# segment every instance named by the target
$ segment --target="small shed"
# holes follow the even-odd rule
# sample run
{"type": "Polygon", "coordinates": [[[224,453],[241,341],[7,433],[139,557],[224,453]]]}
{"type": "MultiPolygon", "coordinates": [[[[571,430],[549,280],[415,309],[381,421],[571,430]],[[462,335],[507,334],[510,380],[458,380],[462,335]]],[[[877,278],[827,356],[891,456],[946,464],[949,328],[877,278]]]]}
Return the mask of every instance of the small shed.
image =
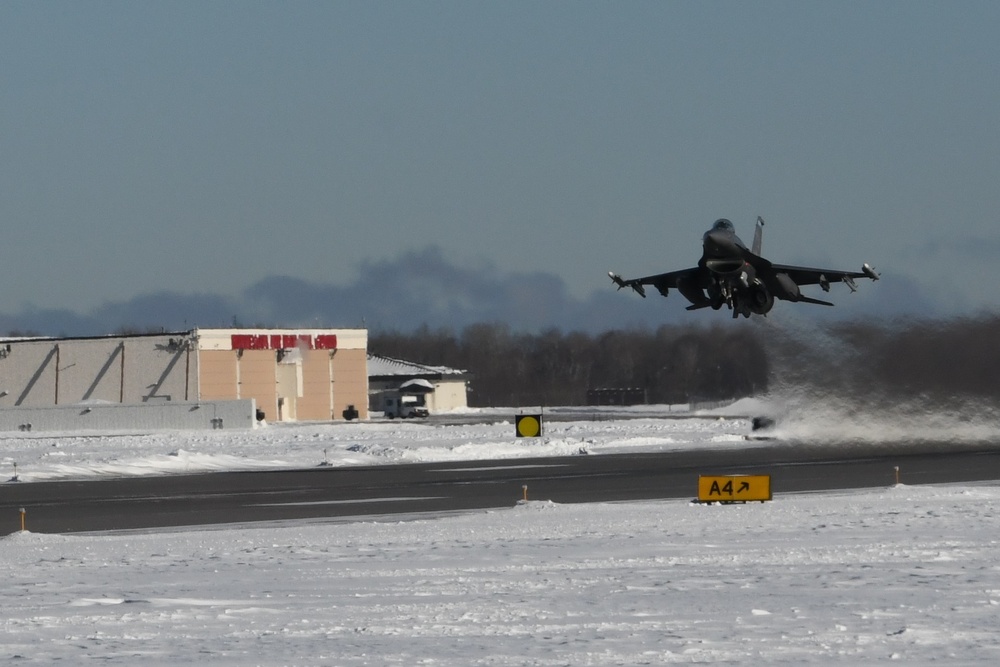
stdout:
{"type": "Polygon", "coordinates": [[[467,394],[469,375],[466,371],[442,366],[433,366],[369,354],[367,358],[369,390],[369,405],[371,411],[382,411],[385,398],[392,395],[420,395],[429,413],[434,414],[468,407],[467,394]]]}

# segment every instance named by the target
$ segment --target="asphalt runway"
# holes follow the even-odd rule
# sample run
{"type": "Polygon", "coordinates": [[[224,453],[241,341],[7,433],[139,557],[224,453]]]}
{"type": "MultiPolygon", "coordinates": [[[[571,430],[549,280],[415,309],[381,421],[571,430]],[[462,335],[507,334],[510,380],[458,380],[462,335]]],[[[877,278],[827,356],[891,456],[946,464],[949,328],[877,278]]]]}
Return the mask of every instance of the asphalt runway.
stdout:
{"type": "Polygon", "coordinates": [[[896,466],[902,484],[969,483],[1000,480],[1000,443],[964,444],[925,442],[921,443],[812,445],[748,443],[726,450],[685,451],[655,454],[585,455],[571,457],[401,465],[120,478],[103,480],[0,484],[0,535],[20,530],[20,510],[24,508],[27,530],[40,533],[64,533],[295,520],[333,521],[407,518],[417,515],[513,506],[526,495],[531,500],[549,500],[559,503],[602,502],[696,497],[699,475],[770,474],[773,496],[797,492],[891,486],[896,482],[896,466]]]}

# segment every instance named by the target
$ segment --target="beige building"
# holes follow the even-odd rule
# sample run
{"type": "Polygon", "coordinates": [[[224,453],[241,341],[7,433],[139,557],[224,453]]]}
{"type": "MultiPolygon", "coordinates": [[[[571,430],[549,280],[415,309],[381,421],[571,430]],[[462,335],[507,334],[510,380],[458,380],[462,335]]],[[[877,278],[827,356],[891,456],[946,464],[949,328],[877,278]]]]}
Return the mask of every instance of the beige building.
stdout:
{"type": "Polygon", "coordinates": [[[147,335],[82,338],[50,338],[8,339],[0,341],[0,409],[113,403],[138,404],[253,399],[268,421],[320,420],[343,419],[351,405],[361,419],[368,417],[367,331],[362,329],[196,329],[184,332],[147,335]]]}
{"type": "Polygon", "coordinates": [[[421,399],[420,405],[425,406],[430,414],[443,413],[468,407],[467,396],[470,377],[468,372],[443,366],[434,366],[374,355],[368,355],[369,407],[371,411],[378,412],[384,411],[386,398],[409,394],[419,395],[421,399]]]}

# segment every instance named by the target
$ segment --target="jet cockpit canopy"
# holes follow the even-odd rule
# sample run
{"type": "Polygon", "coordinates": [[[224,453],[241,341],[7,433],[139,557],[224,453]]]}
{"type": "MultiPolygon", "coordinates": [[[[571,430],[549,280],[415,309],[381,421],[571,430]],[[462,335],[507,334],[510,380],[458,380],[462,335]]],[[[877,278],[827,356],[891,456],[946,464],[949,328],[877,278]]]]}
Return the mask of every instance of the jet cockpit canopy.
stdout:
{"type": "Polygon", "coordinates": [[[727,219],[723,218],[717,220],[712,227],[712,231],[718,231],[723,230],[731,232],[735,231],[734,230],[734,226],[732,222],[727,219]]]}

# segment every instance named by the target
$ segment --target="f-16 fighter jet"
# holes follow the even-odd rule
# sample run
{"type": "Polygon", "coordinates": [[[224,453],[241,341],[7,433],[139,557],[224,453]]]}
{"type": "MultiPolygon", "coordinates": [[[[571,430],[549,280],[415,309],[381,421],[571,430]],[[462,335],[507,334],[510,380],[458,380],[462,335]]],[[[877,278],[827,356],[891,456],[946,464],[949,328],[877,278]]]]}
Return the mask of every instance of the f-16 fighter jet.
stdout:
{"type": "Polygon", "coordinates": [[[753,314],[765,315],[772,309],[775,299],[831,306],[832,303],[803,295],[799,288],[804,285],[819,285],[824,292],[829,292],[831,282],[844,282],[853,293],[857,288],[855,278],[879,279],[879,274],[867,263],[857,272],[774,264],[760,256],[764,220],[758,216],[752,249],[748,249],[736,234],[733,224],[727,219],[719,219],[703,237],[703,255],[696,267],[634,279],[625,279],[613,272],[608,273],[619,289],[629,287],[645,298],[645,286],[652,286],[665,298],[671,288],[677,289],[691,304],[687,311],[710,307],[717,310],[726,305],[736,318],[753,314]]]}

